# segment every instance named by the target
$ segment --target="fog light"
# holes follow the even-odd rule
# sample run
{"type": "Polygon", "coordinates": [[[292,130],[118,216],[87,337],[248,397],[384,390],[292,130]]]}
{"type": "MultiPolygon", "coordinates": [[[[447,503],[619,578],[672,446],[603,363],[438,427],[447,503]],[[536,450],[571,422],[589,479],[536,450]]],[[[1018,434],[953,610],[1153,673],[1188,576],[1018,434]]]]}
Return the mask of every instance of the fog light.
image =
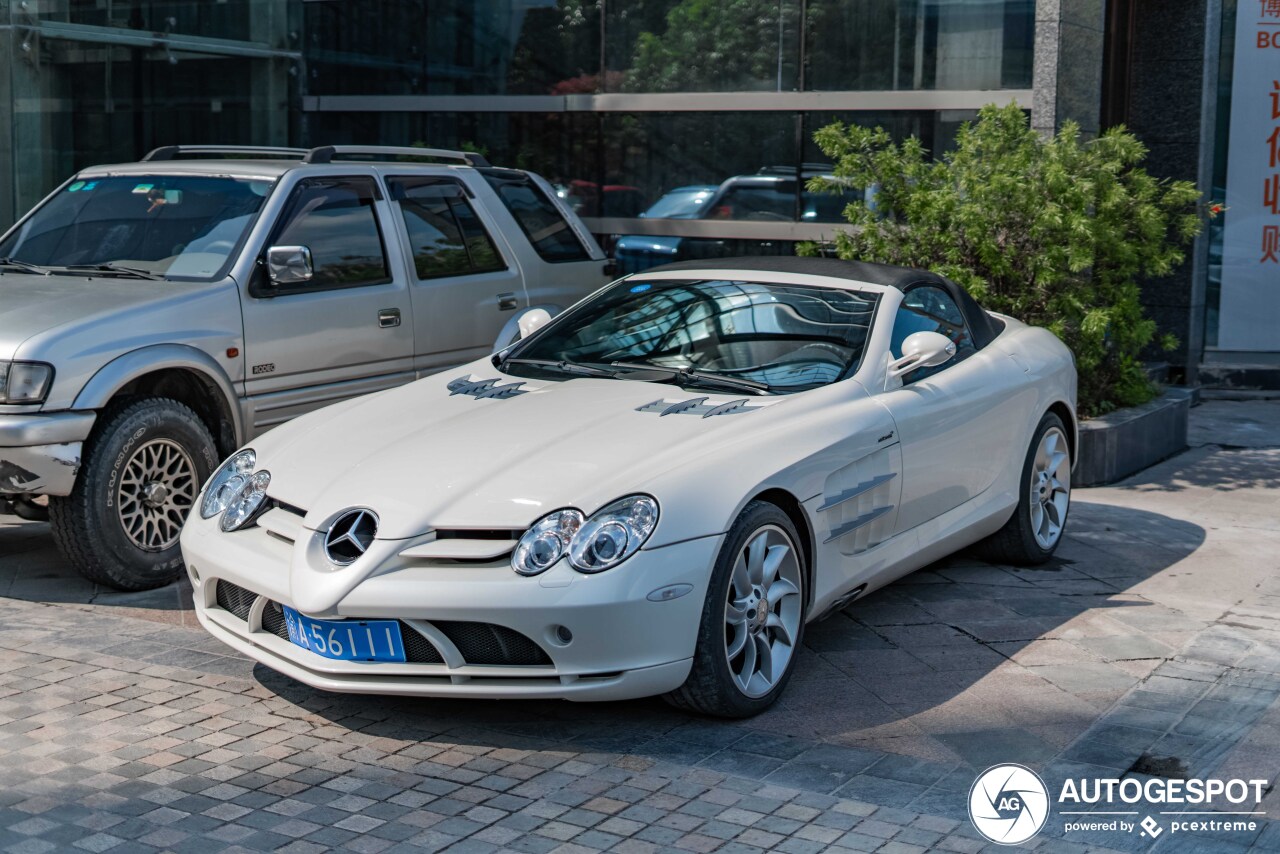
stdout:
{"type": "Polygon", "coordinates": [[[567,645],[571,643],[573,639],[573,634],[567,627],[560,625],[555,628],[555,636],[558,642],[563,645],[567,645]]]}

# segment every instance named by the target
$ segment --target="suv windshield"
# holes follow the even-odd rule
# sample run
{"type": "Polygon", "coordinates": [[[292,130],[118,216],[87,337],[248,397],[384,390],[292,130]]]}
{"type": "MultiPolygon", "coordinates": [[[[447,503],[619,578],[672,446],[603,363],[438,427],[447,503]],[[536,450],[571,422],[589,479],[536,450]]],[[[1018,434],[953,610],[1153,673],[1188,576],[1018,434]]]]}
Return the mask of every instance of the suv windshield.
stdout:
{"type": "Polygon", "coordinates": [[[549,366],[621,367],[616,377],[627,380],[629,371],[644,365],[752,381],[780,393],[802,391],[828,384],[853,374],[862,360],[878,296],[873,294],[834,288],[743,281],[643,280],[630,279],[619,283],[560,316],[542,332],[510,352],[511,361],[502,366],[511,373],[544,375],[556,373],[549,366]]]}
{"type": "Polygon", "coordinates": [[[270,181],[223,177],[150,175],[127,175],[75,180],[60,191],[0,243],[0,257],[51,268],[116,266],[177,279],[210,280],[220,275],[272,188],[270,181]]]}

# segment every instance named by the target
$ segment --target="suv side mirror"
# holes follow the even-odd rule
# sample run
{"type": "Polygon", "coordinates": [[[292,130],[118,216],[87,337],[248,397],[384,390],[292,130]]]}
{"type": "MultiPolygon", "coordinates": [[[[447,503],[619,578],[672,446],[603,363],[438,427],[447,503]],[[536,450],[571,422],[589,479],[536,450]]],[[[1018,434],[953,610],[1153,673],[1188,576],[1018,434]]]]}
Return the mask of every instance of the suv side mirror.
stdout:
{"type": "Polygon", "coordinates": [[[890,363],[888,370],[891,378],[899,377],[916,369],[941,365],[953,358],[956,353],[956,344],[939,332],[921,331],[908,336],[902,344],[902,357],[890,363]]]}
{"type": "Polygon", "coordinates": [[[309,247],[300,245],[284,245],[268,247],[266,254],[266,265],[270,282],[275,286],[293,284],[309,281],[314,275],[312,256],[309,247]]]}

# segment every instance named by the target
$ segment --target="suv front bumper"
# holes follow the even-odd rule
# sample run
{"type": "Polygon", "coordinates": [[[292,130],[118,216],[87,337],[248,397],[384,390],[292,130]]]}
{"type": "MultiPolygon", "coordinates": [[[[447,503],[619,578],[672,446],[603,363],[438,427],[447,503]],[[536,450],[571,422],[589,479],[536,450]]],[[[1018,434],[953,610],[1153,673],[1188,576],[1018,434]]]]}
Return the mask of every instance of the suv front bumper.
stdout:
{"type": "Polygon", "coordinates": [[[96,412],[67,412],[46,414],[0,414],[0,494],[12,495],[31,494],[66,496],[71,492],[80,463],[83,443],[88,436],[96,419],[96,412]]]}

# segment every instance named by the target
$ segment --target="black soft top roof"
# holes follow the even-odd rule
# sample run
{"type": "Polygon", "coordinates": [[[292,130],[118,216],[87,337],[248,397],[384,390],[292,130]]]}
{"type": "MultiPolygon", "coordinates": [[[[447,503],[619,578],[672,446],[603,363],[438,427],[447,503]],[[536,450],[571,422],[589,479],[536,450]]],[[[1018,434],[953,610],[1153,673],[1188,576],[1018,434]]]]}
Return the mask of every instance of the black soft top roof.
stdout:
{"type": "Polygon", "coordinates": [[[979,350],[996,337],[1004,325],[980,307],[964,288],[944,277],[929,271],[891,265],[823,257],[765,256],[738,257],[684,261],[651,268],[648,273],[717,270],[733,270],[825,276],[891,287],[905,292],[916,286],[929,285],[941,288],[949,293],[963,312],[974,339],[975,345],[979,350]]]}

